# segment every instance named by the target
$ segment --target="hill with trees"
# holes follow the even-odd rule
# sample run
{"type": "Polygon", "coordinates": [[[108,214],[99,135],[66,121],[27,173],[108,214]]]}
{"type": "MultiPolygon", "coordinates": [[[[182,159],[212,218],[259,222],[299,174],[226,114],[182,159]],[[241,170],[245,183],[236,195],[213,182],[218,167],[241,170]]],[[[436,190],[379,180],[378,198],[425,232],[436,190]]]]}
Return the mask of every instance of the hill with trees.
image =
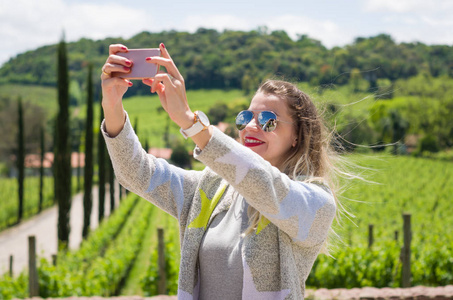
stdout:
{"type": "MultiPolygon", "coordinates": [[[[195,108],[208,110],[214,121],[233,122],[239,107],[246,106],[251,93],[264,78],[277,77],[296,82],[326,111],[325,115],[348,149],[355,149],[357,144],[376,145],[378,151],[379,145],[399,142],[404,143],[408,135],[414,136],[413,147],[418,147],[418,153],[425,151],[435,152],[453,146],[453,125],[450,115],[453,110],[453,45],[426,45],[422,43],[396,43],[390,35],[382,34],[371,37],[359,37],[349,45],[328,49],[321,42],[302,34],[294,41],[283,31],[271,31],[264,27],[249,32],[228,30],[221,32],[211,29],[200,28],[195,33],[167,31],[157,33],[142,32],[129,39],[109,38],[98,40],[81,39],[77,42],[67,43],[69,79],[69,100],[71,107],[71,131],[73,151],[77,151],[84,129],[85,94],[88,65],[92,64],[94,74],[100,74],[100,69],[108,55],[108,45],[121,42],[131,48],[155,47],[164,42],[185,79],[187,89],[192,92],[199,91],[196,95],[205,102],[202,107],[195,108]],[[222,96],[215,96],[213,108],[208,107],[207,97],[213,97],[206,90],[221,91],[222,96]],[[240,91],[244,96],[231,98],[225,94],[225,90],[240,91]]],[[[26,152],[35,153],[39,147],[39,128],[44,125],[48,137],[52,136],[57,108],[56,102],[57,66],[57,45],[49,45],[16,56],[0,67],[0,122],[4,135],[0,145],[0,160],[5,162],[16,149],[16,129],[13,125],[17,114],[17,100],[20,96],[26,104],[24,108],[26,152]]],[[[168,132],[178,134],[176,129],[170,126],[155,126],[150,119],[140,123],[139,136],[150,134],[156,138],[165,134],[168,143],[168,132]],[[155,132],[156,128],[162,128],[162,132],[155,132]]],[[[133,120],[149,109],[155,119],[166,122],[154,105],[154,101],[143,100],[147,104],[134,113],[136,103],[132,100],[128,110],[133,120]]],[[[149,90],[139,83],[128,89],[127,98],[133,99],[142,95],[149,96],[149,90]]],[[[93,97],[95,102],[100,100],[100,77],[95,75],[93,79],[93,97]]],[[[153,146],[162,146],[164,142],[153,140],[153,146]]],[[[5,174],[6,167],[0,163],[0,173],[5,174]]],[[[402,150],[395,144],[394,153],[402,150]]]]}
{"type": "MultiPolygon", "coordinates": [[[[283,31],[269,31],[265,26],[248,32],[226,30],[221,32],[211,29],[200,28],[194,33],[171,31],[165,31],[157,33],[142,32],[127,40],[120,38],[108,38],[96,41],[84,39],[68,44],[68,54],[70,75],[72,88],[84,86],[86,66],[89,62],[94,63],[94,70],[99,70],[108,55],[108,45],[114,43],[122,43],[131,48],[157,47],[160,42],[164,42],[186,80],[187,89],[211,88],[229,88],[253,90],[262,79],[279,74],[289,80],[309,82],[314,85],[344,84],[355,81],[360,77],[367,80],[371,89],[377,89],[381,80],[393,81],[412,77],[422,73],[435,77],[444,76],[453,77],[453,47],[446,45],[426,45],[422,43],[396,43],[390,35],[382,34],[372,37],[359,37],[350,45],[328,49],[321,42],[302,34],[294,41],[283,31]]],[[[0,83],[12,83],[56,86],[56,45],[48,45],[35,50],[20,54],[6,62],[0,70],[0,83]]],[[[132,88],[130,95],[140,93],[140,89],[132,88]]]]}

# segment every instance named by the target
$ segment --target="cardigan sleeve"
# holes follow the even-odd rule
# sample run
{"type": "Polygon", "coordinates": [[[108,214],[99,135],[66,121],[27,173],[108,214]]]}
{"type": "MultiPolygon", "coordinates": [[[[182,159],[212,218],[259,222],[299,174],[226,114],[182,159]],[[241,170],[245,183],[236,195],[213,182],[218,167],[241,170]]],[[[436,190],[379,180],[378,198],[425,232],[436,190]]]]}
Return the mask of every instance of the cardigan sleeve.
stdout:
{"type": "Polygon", "coordinates": [[[146,152],[142,147],[140,142],[131,125],[128,115],[126,113],[126,120],[122,131],[115,137],[109,137],[105,130],[105,119],[101,125],[101,130],[103,134],[116,176],[120,184],[131,191],[151,202],[178,219],[180,221],[183,209],[192,200],[202,172],[198,171],[188,171],[169,164],[166,160],[154,157],[146,152]]]}
{"type": "Polygon", "coordinates": [[[329,229],[335,216],[336,207],[334,198],[330,190],[324,185],[291,180],[287,175],[281,172],[253,151],[215,129],[212,138],[203,150],[196,148],[194,153],[195,157],[231,184],[245,199],[253,207],[279,228],[290,236],[299,245],[309,247],[321,244],[326,240],[329,229]]]}

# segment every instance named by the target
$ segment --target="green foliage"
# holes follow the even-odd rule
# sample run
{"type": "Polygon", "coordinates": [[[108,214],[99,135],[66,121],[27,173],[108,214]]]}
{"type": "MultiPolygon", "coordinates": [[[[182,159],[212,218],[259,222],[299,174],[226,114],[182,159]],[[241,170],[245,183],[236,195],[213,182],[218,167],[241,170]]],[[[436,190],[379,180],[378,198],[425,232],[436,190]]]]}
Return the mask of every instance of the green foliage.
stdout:
{"type": "Polygon", "coordinates": [[[335,259],[329,258],[321,254],[315,262],[313,269],[306,283],[307,286],[327,288],[350,288],[370,286],[377,287],[400,287],[401,271],[401,264],[399,260],[399,253],[400,249],[396,243],[392,241],[389,241],[371,249],[361,246],[352,247],[347,247],[347,251],[340,251],[335,255],[335,259]]]}
{"type": "Polygon", "coordinates": [[[142,242],[142,237],[150,219],[154,207],[143,200],[139,200],[136,195],[131,194],[128,198],[122,201],[120,206],[109,219],[105,220],[97,230],[89,236],[87,240],[82,243],[80,250],[67,253],[63,252],[59,253],[58,263],[55,267],[42,258],[39,266],[40,290],[40,297],[55,297],[79,295],[99,295],[108,296],[117,294],[133,262],[142,242]]]}
{"type": "Polygon", "coordinates": [[[58,204],[58,240],[60,245],[67,247],[69,239],[70,226],[69,221],[69,213],[71,205],[71,155],[70,138],[69,92],[69,82],[68,65],[66,44],[63,38],[58,45],[57,60],[58,64],[57,73],[57,78],[58,100],[59,108],[56,120],[55,128],[54,153],[54,161],[53,165],[55,189],[55,197],[58,204]]]}
{"type": "MultiPolygon", "coordinates": [[[[150,147],[155,147],[159,148],[167,146],[164,137],[166,132],[168,117],[167,113],[159,113],[158,109],[162,105],[155,94],[150,96],[134,96],[125,99],[124,104],[125,109],[128,113],[131,121],[138,119],[138,125],[137,134],[140,140],[143,144],[148,139],[150,147]]],[[[243,103],[248,103],[245,97],[240,90],[189,90],[186,94],[192,110],[200,110],[208,113],[209,109],[216,103],[222,102],[232,105],[245,107],[243,103]]],[[[168,127],[169,140],[176,140],[182,142],[185,140],[179,132],[180,128],[171,121],[168,127]]]]}
{"type": "Polygon", "coordinates": [[[190,169],[191,167],[191,156],[188,152],[184,144],[182,143],[178,143],[171,149],[173,150],[171,155],[170,160],[173,164],[182,168],[190,169]]]}
{"type": "MultiPolygon", "coordinates": [[[[165,268],[167,284],[167,295],[176,295],[178,288],[179,260],[179,252],[180,250],[178,241],[177,228],[174,226],[167,226],[165,228],[165,246],[164,250],[165,254],[165,268]]],[[[145,296],[153,296],[158,295],[158,283],[160,279],[158,265],[158,250],[157,243],[151,257],[151,263],[145,275],[140,282],[145,296]]]]}
{"type": "Polygon", "coordinates": [[[340,199],[348,211],[357,217],[352,219],[355,225],[344,217],[338,224],[334,224],[334,229],[341,236],[341,241],[333,240],[331,250],[332,258],[325,255],[319,256],[307,281],[308,286],[329,288],[344,287],[348,288],[368,286],[381,287],[401,287],[401,272],[400,251],[403,245],[402,236],[402,213],[411,213],[412,226],[411,261],[412,285],[422,285],[435,286],[453,284],[453,278],[451,271],[453,267],[453,237],[448,231],[453,225],[453,217],[450,211],[450,195],[453,191],[450,183],[453,177],[453,162],[448,162],[408,157],[364,156],[353,156],[347,158],[367,168],[365,177],[377,183],[343,181],[347,190],[340,199]],[[368,233],[368,224],[374,224],[374,242],[370,250],[367,243],[368,233]],[[394,241],[395,231],[399,232],[400,240],[394,241]]]}
{"type": "MultiPolygon", "coordinates": [[[[195,33],[167,31],[157,33],[141,32],[126,40],[119,38],[110,38],[95,41],[84,39],[68,44],[68,55],[71,80],[75,80],[82,86],[86,77],[84,67],[88,60],[93,61],[95,69],[99,70],[108,54],[108,45],[114,43],[122,43],[131,48],[156,47],[160,42],[164,42],[186,80],[186,86],[190,89],[211,88],[241,88],[248,92],[253,91],[262,79],[277,74],[289,79],[310,82],[315,85],[346,84],[352,78],[357,89],[357,77],[347,75],[358,69],[371,88],[379,88],[378,79],[387,79],[393,82],[398,79],[411,77],[424,72],[436,77],[441,76],[452,76],[449,64],[453,59],[450,45],[429,46],[419,43],[396,43],[390,36],[383,34],[366,38],[357,38],[352,44],[329,50],[319,42],[305,35],[300,36],[298,40],[291,40],[285,31],[254,30],[247,32],[226,30],[221,32],[211,29],[200,28],[195,33]]],[[[54,59],[57,45],[48,45],[19,55],[3,65],[0,71],[0,83],[20,83],[44,85],[55,85],[57,68],[54,59]]],[[[131,89],[131,94],[143,94],[144,90],[136,86],[131,89]]],[[[76,87],[73,88],[72,98],[74,102],[78,101],[76,87]]]]}
{"type": "Polygon", "coordinates": [[[223,103],[216,103],[209,109],[208,113],[210,120],[211,124],[217,124],[220,122],[224,121],[227,116],[228,112],[228,108],[227,104],[223,103]]]}
{"type": "MultiPolygon", "coordinates": [[[[0,127],[2,130],[2,137],[0,140],[0,158],[8,162],[8,167],[12,167],[11,154],[15,157],[19,154],[19,142],[18,138],[19,132],[19,114],[18,107],[19,103],[18,99],[22,99],[20,95],[19,98],[2,98],[0,106],[0,127]]],[[[45,108],[30,101],[22,101],[22,119],[24,120],[22,134],[23,132],[24,151],[27,153],[39,153],[39,147],[40,127],[44,125],[46,120],[46,112],[45,108]]]]}
{"type": "Polygon", "coordinates": [[[18,222],[20,222],[23,216],[24,196],[24,191],[25,169],[25,151],[24,130],[24,126],[23,109],[22,100],[19,98],[18,105],[18,147],[16,164],[18,171],[18,218],[18,222]]]}
{"type": "MultiPolygon", "coordinates": [[[[2,198],[0,202],[0,229],[3,229],[17,222],[18,208],[18,183],[16,179],[8,179],[2,178],[0,181],[0,194],[2,198]]],[[[24,192],[24,203],[23,218],[25,219],[32,216],[38,212],[39,194],[39,177],[28,177],[25,179],[24,192]]],[[[49,177],[45,177],[44,182],[44,195],[43,208],[50,207],[53,203],[53,179],[49,177]]]]}
{"type": "Polygon", "coordinates": [[[427,152],[431,152],[436,153],[434,152],[439,152],[439,145],[437,140],[436,137],[429,135],[426,136],[419,140],[419,146],[417,150],[418,153],[422,153],[426,151],[427,152]]]}
{"type": "MultiPolygon", "coordinates": [[[[99,128],[97,139],[98,137],[98,146],[97,144],[98,149],[97,153],[98,159],[98,194],[98,218],[99,224],[103,220],[104,216],[105,200],[105,193],[106,173],[106,169],[107,157],[106,153],[107,151],[103,135],[99,128]]],[[[100,100],[99,111],[100,109],[99,123],[97,124],[101,124],[104,118],[104,115],[102,107],[102,103],[100,100]]]]}
{"type": "Polygon", "coordinates": [[[93,107],[94,103],[93,98],[92,67],[91,63],[88,67],[89,70],[87,78],[87,114],[85,128],[85,156],[84,179],[84,190],[83,205],[84,213],[83,232],[82,234],[85,239],[88,234],[90,226],[92,207],[92,190],[93,184],[94,162],[94,156],[93,152],[94,144],[93,119],[93,107]]]}
{"type": "Polygon", "coordinates": [[[29,295],[28,281],[28,277],[25,273],[21,273],[17,278],[12,278],[8,275],[4,275],[3,277],[0,277],[0,299],[7,300],[17,298],[27,298],[29,295]]]}
{"type": "MultiPolygon", "coordinates": [[[[2,195],[0,203],[0,230],[4,229],[16,223],[18,212],[18,204],[17,200],[18,194],[18,184],[16,179],[12,178],[1,178],[0,183],[0,195],[2,195]]],[[[24,205],[23,220],[31,217],[37,214],[39,210],[39,202],[40,178],[36,176],[26,176],[24,184],[24,205]]],[[[43,199],[42,208],[44,209],[54,205],[54,185],[52,177],[45,176],[43,182],[43,199]]],[[[74,184],[77,179],[73,176],[72,195],[75,195],[77,192],[74,184]]]]}
{"type": "MultiPolygon", "coordinates": [[[[350,213],[355,214],[354,223],[344,218],[334,225],[334,229],[341,236],[341,241],[332,241],[330,253],[334,258],[324,255],[319,256],[307,281],[307,286],[329,288],[348,288],[368,286],[381,287],[399,287],[401,283],[401,263],[399,258],[402,245],[402,213],[411,213],[412,217],[412,284],[429,286],[448,285],[453,283],[453,236],[447,232],[453,225],[453,217],[450,212],[450,196],[453,192],[453,187],[450,183],[453,177],[453,162],[409,157],[351,155],[347,159],[367,168],[362,176],[377,183],[344,180],[346,190],[340,200],[350,213]],[[374,224],[374,244],[369,249],[367,243],[368,224],[374,224]],[[398,241],[394,239],[396,229],[400,232],[398,241]]],[[[39,267],[41,297],[64,297],[80,295],[99,295],[108,296],[117,294],[141,246],[145,230],[149,229],[149,221],[165,215],[167,219],[159,222],[165,229],[165,244],[168,293],[175,294],[177,289],[179,259],[178,231],[177,222],[163,212],[131,193],[109,219],[104,220],[96,231],[91,232],[87,240],[83,242],[79,250],[59,253],[57,267],[42,259],[39,267]]],[[[6,275],[0,278],[0,290],[3,297],[23,297],[27,290],[27,275],[23,273],[13,280],[6,275]]],[[[141,282],[144,292],[149,296],[156,294],[157,270],[157,251],[153,252],[148,272],[141,282]]]]}

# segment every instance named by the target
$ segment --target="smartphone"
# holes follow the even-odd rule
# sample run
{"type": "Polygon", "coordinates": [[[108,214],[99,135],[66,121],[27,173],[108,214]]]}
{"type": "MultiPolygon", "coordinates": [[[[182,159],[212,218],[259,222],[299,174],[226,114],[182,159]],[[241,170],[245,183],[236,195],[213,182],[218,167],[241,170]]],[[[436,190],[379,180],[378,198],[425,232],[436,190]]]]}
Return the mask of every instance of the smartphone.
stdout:
{"type": "Polygon", "coordinates": [[[129,79],[136,79],[151,78],[155,76],[158,70],[157,64],[150,63],[146,62],[146,58],[154,56],[160,56],[160,48],[150,48],[146,49],[129,49],[127,53],[121,52],[117,53],[116,55],[124,57],[128,59],[133,62],[130,73],[115,72],[111,72],[113,77],[117,77],[129,79]]]}

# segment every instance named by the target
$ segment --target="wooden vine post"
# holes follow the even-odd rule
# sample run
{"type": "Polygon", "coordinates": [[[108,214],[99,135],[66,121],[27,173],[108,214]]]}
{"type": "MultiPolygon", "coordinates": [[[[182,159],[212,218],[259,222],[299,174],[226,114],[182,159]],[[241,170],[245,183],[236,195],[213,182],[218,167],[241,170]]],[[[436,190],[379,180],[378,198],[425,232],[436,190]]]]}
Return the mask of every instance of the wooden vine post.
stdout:
{"type": "Polygon", "coordinates": [[[402,252],[402,288],[411,287],[411,246],[410,247],[412,237],[411,228],[411,214],[403,214],[404,226],[403,224],[404,234],[404,244],[402,252]]]}
{"type": "Polygon", "coordinates": [[[36,261],[36,241],[35,236],[30,236],[28,237],[29,243],[29,293],[30,297],[39,296],[39,290],[38,275],[36,261]]]}
{"type": "Polygon", "coordinates": [[[160,228],[158,228],[158,266],[159,268],[158,273],[159,279],[158,284],[157,291],[159,295],[166,295],[167,293],[167,286],[165,256],[165,248],[164,233],[164,229],[160,228]]]}
{"type": "Polygon", "coordinates": [[[9,262],[9,275],[12,279],[13,277],[13,255],[10,255],[9,262]]]}
{"type": "Polygon", "coordinates": [[[370,249],[374,241],[373,236],[373,229],[374,225],[373,224],[369,224],[368,239],[368,246],[370,249]]]}

